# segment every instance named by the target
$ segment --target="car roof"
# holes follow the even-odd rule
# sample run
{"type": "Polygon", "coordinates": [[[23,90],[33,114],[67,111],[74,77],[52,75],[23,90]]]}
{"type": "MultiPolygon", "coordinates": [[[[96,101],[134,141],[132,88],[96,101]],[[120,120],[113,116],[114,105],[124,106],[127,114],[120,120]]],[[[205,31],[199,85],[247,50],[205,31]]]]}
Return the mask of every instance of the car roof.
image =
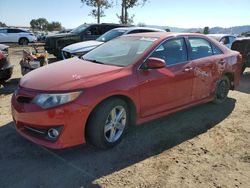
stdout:
{"type": "Polygon", "coordinates": [[[203,34],[197,33],[186,33],[168,32],[149,32],[145,33],[139,33],[126,35],[120,36],[123,37],[135,36],[140,37],[153,38],[157,38],[161,41],[171,37],[179,37],[177,36],[184,37],[188,36],[195,37],[201,37],[207,39],[211,41],[218,46],[224,52],[229,52],[230,50],[230,49],[221,44],[217,41],[211,37],[208,36],[203,34]]]}
{"type": "Polygon", "coordinates": [[[195,33],[185,33],[169,32],[144,32],[146,33],[142,33],[130,34],[129,36],[147,37],[158,38],[162,38],[162,39],[170,37],[181,36],[194,36],[207,37],[203,34],[195,33]]]}
{"type": "Polygon", "coordinates": [[[117,27],[119,28],[115,28],[111,30],[122,30],[127,31],[140,30],[138,29],[153,31],[166,32],[164,30],[156,28],[146,27],[117,27]]]}

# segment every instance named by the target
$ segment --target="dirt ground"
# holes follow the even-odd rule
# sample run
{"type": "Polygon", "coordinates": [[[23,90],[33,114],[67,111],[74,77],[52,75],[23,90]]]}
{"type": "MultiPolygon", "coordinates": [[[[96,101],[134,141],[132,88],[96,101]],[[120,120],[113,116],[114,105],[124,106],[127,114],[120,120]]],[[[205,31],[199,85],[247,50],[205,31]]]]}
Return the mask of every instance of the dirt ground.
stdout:
{"type": "Polygon", "coordinates": [[[10,98],[21,76],[19,64],[22,54],[22,47],[10,48],[10,61],[15,65],[12,79],[0,88],[0,187],[47,187],[123,187],[222,187],[250,187],[250,69],[246,70],[242,77],[240,87],[235,91],[229,92],[229,98],[224,104],[216,105],[210,103],[197,106],[151,122],[136,127],[126,134],[122,142],[116,147],[107,151],[100,150],[88,145],[80,146],[64,150],[50,150],[32,143],[21,137],[14,129],[10,111],[10,98]]]}

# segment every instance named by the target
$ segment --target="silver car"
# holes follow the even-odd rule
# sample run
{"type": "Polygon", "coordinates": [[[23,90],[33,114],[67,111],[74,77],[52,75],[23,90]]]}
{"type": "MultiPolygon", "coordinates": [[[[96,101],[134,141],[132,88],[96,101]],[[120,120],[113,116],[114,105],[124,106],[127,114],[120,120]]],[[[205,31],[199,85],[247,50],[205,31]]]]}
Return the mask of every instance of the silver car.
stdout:
{"type": "Polygon", "coordinates": [[[226,34],[209,34],[207,35],[213,38],[221,43],[230,49],[231,49],[232,43],[235,41],[236,37],[232,35],[226,34]]]}
{"type": "Polygon", "coordinates": [[[80,42],[67,46],[62,49],[62,55],[63,59],[65,59],[70,58],[75,56],[79,56],[83,55],[97,47],[105,42],[106,42],[119,36],[123,35],[136,33],[151,32],[164,32],[164,30],[154,28],[142,27],[123,27],[119,28],[116,28],[109,31],[105,33],[95,40],[80,42]]]}

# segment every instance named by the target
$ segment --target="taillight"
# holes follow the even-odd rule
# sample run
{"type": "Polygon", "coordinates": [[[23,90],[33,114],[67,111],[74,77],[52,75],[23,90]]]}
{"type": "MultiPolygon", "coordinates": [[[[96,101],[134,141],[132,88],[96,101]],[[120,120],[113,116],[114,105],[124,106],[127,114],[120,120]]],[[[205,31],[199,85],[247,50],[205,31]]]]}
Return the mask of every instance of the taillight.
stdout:
{"type": "Polygon", "coordinates": [[[242,55],[239,53],[237,57],[237,62],[243,63],[242,62],[242,55]]]}

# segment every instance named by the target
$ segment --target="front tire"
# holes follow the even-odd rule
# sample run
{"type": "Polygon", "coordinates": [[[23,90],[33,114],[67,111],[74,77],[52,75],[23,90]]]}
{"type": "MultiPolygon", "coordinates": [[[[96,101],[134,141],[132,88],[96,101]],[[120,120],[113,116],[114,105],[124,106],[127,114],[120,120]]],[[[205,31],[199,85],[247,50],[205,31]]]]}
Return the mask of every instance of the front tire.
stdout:
{"type": "Polygon", "coordinates": [[[213,103],[218,104],[220,104],[224,102],[227,98],[230,88],[230,82],[228,77],[227,76],[223,76],[220,80],[217,81],[215,92],[215,96],[213,102],[213,103]]]}
{"type": "Polygon", "coordinates": [[[110,148],[114,146],[120,142],[123,136],[124,132],[128,125],[129,118],[128,117],[129,113],[127,103],[122,100],[118,98],[112,98],[103,102],[94,110],[89,119],[86,132],[87,132],[87,138],[89,142],[98,147],[105,149],[110,148]]]}

